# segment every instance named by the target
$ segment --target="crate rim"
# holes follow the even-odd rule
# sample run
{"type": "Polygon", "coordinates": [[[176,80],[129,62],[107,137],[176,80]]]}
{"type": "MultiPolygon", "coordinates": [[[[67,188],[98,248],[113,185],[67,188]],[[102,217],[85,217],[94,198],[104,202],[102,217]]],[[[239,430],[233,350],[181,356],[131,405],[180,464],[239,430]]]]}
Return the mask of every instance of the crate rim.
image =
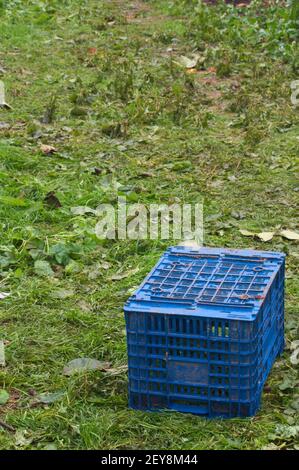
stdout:
{"type": "Polygon", "coordinates": [[[172,255],[198,257],[213,256],[220,258],[226,256],[235,256],[237,260],[242,257],[246,258],[250,261],[251,258],[260,258],[266,261],[276,260],[277,266],[268,282],[267,295],[269,286],[273,280],[284,261],[287,256],[283,253],[279,252],[255,250],[206,247],[190,247],[180,245],[169,247],[160,257],[158,261],[133,294],[127,301],[124,306],[124,313],[137,312],[163,314],[168,316],[177,315],[187,316],[197,318],[208,318],[231,321],[232,320],[252,322],[257,318],[257,315],[265,299],[263,299],[248,306],[244,306],[229,304],[220,306],[224,310],[220,310],[217,304],[190,303],[184,306],[177,302],[169,300],[164,301],[165,306],[156,305],[157,301],[146,298],[139,294],[152,275],[167,255],[172,255]],[[244,314],[239,311],[243,309],[244,314]]]}

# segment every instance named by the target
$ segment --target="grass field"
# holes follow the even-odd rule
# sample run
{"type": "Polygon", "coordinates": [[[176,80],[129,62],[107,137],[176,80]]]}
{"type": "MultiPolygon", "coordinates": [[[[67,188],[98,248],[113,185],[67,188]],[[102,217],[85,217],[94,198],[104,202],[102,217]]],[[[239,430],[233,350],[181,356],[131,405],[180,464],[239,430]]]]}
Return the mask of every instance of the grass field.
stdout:
{"type": "Polygon", "coordinates": [[[299,425],[298,367],[290,358],[299,336],[298,319],[298,242],[278,235],[283,228],[298,232],[298,150],[299,128],[298,109],[291,103],[291,82],[299,78],[298,31],[298,8],[282,1],[253,1],[249,7],[233,7],[222,2],[215,7],[195,1],[1,0],[0,5],[0,80],[4,83],[6,101],[13,109],[0,108],[0,291],[11,295],[0,301],[0,340],[5,348],[6,366],[0,366],[0,449],[298,449],[299,425]],[[286,308],[286,350],[274,366],[264,391],[261,410],[255,418],[211,421],[191,415],[166,412],[152,414],[130,411],[127,406],[126,342],[123,304],[172,241],[166,240],[99,240],[93,232],[97,219],[88,208],[94,209],[101,203],[116,202],[119,195],[127,196],[127,201],[145,203],[204,202],[205,245],[284,251],[287,255],[286,308]],[[88,357],[111,363],[104,371],[92,371],[66,377],[62,372],[66,363],[79,357],[88,357]],[[271,240],[264,242],[257,236],[245,236],[239,231],[276,232],[271,240]],[[182,56],[190,58],[197,54],[195,66],[187,68],[182,63],[182,56]]]}

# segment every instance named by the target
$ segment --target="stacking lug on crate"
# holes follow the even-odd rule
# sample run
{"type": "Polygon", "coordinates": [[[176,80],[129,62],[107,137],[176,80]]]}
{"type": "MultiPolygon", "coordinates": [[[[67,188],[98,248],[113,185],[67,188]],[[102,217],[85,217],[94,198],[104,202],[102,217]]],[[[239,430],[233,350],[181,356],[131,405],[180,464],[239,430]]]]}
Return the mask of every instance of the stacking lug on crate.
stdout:
{"type": "Polygon", "coordinates": [[[125,305],[129,370],[129,394],[130,408],[155,411],[166,409],[193,413],[209,417],[244,417],[254,415],[259,408],[263,386],[277,356],[284,349],[284,283],[285,255],[280,253],[245,250],[202,248],[197,249],[180,246],[169,248],[136,292],[125,305]]]}

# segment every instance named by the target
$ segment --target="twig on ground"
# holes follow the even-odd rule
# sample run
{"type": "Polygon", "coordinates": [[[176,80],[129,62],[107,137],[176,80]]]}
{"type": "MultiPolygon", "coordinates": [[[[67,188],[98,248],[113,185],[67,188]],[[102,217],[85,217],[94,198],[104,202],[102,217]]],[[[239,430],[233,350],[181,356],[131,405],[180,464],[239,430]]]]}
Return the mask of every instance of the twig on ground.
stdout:
{"type": "Polygon", "coordinates": [[[14,427],[6,423],[0,419],[0,427],[1,427],[11,432],[15,432],[16,431],[14,427]]]}

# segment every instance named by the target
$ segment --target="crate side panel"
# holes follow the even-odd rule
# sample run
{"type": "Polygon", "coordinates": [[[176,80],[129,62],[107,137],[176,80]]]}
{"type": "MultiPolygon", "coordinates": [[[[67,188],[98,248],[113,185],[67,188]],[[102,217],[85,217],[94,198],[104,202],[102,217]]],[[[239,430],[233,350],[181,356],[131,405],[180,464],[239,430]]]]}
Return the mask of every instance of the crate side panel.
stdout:
{"type": "MultiPolygon", "coordinates": [[[[220,280],[219,289],[230,287],[230,292],[209,291],[210,299],[205,300],[213,302],[218,294],[225,294],[228,300],[233,292],[233,286],[224,285],[225,281],[235,284],[237,294],[243,302],[239,304],[241,313],[243,304],[250,300],[246,296],[257,295],[256,304],[260,306],[256,318],[245,322],[246,314],[237,318],[215,318],[185,314],[181,315],[176,312],[158,313],[152,309],[145,311],[126,311],[127,339],[129,363],[129,385],[130,407],[138,409],[156,410],[165,408],[213,417],[251,416],[256,412],[260,405],[262,387],[277,356],[283,348],[284,264],[274,258],[265,266],[254,264],[254,268],[259,268],[249,275],[247,259],[238,265],[234,258],[233,265],[220,265],[220,272],[215,271],[217,264],[214,257],[210,265],[189,265],[176,264],[174,268],[160,262],[157,276],[161,278],[149,279],[158,290],[154,295],[161,296],[160,288],[162,283],[166,301],[171,290],[171,301],[180,301],[190,294],[200,296],[197,291],[191,292],[197,282],[203,282],[202,289],[216,287],[217,279],[212,277],[216,275],[224,276],[227,281],[220,280]],[[173,289],[178,287],[177,295],[173,296],[173,289]],[[215,286],[207,285],[207,281],[215,282],[215,286]],[[171,275],[167,275],[164,269],[171,271],[171,275]]],[[[145,290],[151,291],[151,286],[147,288],[145,283],[145,290]]],[[[255,258],[252,263],[259,263],[255,258]]]]}

